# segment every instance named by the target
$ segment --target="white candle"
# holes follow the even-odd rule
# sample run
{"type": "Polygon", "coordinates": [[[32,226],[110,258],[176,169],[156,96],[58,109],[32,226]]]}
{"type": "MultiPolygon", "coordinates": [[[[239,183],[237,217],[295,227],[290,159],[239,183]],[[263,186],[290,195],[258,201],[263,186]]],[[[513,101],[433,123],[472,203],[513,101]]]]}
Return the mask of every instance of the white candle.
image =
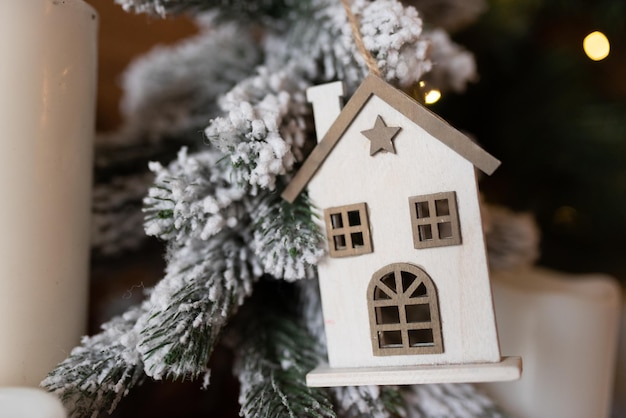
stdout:
{"type": "Polygon", "coordinates": [[[554,418],[593,418],[609,417],[613,380],[615,371],[621,291],[615,280],[603,275],[574,276],[542,269],[530,269],[526,271],[493,274],[493,291],[498,328],[503,354],[512,353],[521,354],[523,361],[522,379],[515,382],[483,384],[485,388],[506,411],[519,418],[549,417],[554,418]]]}
{"type": "Polygon", "coordinates": [[[0,231],[0,385],[37,385],[56,364],[66,356],[85,331],[88,282],[89,224],[96,76],[97,16],[95,10],[81,0],[0,0],[0,220],[2,224],[0,231]]]}
{"type": "Polygon", "coordinates": [[[7,418],[65,418],[66,414],[61,402],[54,396],[40,389],[28,388],[11,387],[9,388],[0,388],[0,417],[7,418]]]}

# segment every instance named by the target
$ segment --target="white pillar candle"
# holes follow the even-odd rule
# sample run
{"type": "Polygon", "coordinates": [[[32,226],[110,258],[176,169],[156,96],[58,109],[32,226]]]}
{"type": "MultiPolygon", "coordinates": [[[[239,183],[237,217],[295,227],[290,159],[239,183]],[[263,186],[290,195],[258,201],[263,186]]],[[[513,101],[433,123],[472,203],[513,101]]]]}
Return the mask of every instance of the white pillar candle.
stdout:
{"type": "Polygon", "coordinates": [[[615,371],[620,303],[620,290],[615,280],[603,275],[569,275],[543,269],[530,269],[526,271],[493,274],[493,291],[498,328],[503,354],[512,353],[521,354],[524,362],[521,380],[514,382],[484,384],[484,388],[506,411],[519,418],[536,418],[540,417],[561,418],[600,418],[609,416],[613,381],[615,371]]]}
{"type": "Polygon", "coordinates": [[[0,5],[0,200],[0,385],[37,385],[56,364],[67,356],[85,330],[88,282],[89,224],[96,77],[97,28],[98,20],[95,10],[81,0],[1,0],[0,5]]]}
{"type": "Polygon", "coordinates": [[[60,401],[52,395],[40,389],[11,387],[0,388],[0,417],[7,418],[66,418],[66,413],[60,401]]]}

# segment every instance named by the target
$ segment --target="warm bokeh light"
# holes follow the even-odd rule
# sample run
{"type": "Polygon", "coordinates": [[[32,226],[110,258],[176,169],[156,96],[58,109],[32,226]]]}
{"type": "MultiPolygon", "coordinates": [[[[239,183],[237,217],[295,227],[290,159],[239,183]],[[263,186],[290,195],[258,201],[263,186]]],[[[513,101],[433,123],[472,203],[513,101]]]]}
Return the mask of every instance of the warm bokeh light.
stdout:
{"type": "Polygon", "coordinates": [[[596,31],[591,33],[584,38],[583,44],[583,48],[587,56],[591,59],[595,61],[601,60],[605,58],[609,55],[610,49],[610,44],[608,39],[602,32],[596,31]]]}
{"type": "Polygon", "coordinates": [[[429,91],[425,94],[425,103],[428,104],[433,104],[437,102],[441,97],[441,92],[438,90],[434,89],[429,91]]]}

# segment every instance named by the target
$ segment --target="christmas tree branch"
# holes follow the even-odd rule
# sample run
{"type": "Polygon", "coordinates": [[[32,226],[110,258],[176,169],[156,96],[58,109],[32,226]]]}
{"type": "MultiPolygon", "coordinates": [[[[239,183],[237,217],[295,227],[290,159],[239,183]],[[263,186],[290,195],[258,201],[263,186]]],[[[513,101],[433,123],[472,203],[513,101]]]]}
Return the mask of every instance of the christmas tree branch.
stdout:
{"type": "MultiPolygon", "coordinates": [[[[295,162],[302,159],[306,139],[312,137],[306,122],[311,113],[304,96],[305,89],[316,83],[339,78],[347,84],[349,93],[355,90],[366,71],[366,65],[356,52],[350,24],[340,3],[330,4],[319,2],[319,10],[289,27],[286,33],[275,34],[269,33],[265,40],[266,64],[258,68],[258,73],[240,82],[221,99],[220,106],[226,115],[214,119],[205,131],[208,141],[230,157],[237,180],[250,184],[253,194],[259,187],[274,191],[277,177],[293,172],[295,162]]],[[[374,56],[384,75],[388,80],[400,85],[409,85],[417,81],[424,72],[430,69],[431,64],[427,57],[427,42],[421,38],[422,22],[414,8],[406,8],[395,0],[382,0],[374,3],[359,0],[354,3],[354,10],[361,16],[361,29],[366,46],[374,56]]]]}
{"type": "Polygon", "coordinates": [[[141,360],[134,348],[138,335],[135,325],[138,318],[145,313],[145,306],[135,308],[103,325],[101,333],[91,337],[83,337],[80,346],[73,349],[69,357],[56,367],[41,384],[44,388],[54,393],[61,399],[71,418],[97,417],[100,411],[108,410],[110,414],[124,396],[145,377],[141,360]]]}
{"type": "Polygon", "coordinates": [[[396,387],[376,386],[350,386],[346,387],[336,387],[330,389],[337,406],[338,415],[342,418],[387,418],[404,416],[404,401],[401,396],[396,387]]]}
{"type": "Polygon", "coordinates": [[[429,385],[401,386],[400,393],[406,403],[406,418],[456,417],[471,418],[506,418],[506,414],[491,400],[470,384],[433,384],[429,385]]]}
{"type": "Polygon", "coordinates": [[[277,285],[275,290],[255,293],[256,305],[238,320],[244,324],[239,331],[242,341],[237,345],[235,371],[241,384],[240,397],[240,416],[275,418],[292,417],[336,417],[331,401],[325,389],[306,387],[305,376],[318,362],[318,356],[314,349],[314,341],[292,314],[277,307],[284,303],[276,294],[282,294],[281,289],[277,285]]]}
{"type": "Polygon", "coordinates": [[[253,248],[266,273],[290,281],[314,276],[314,267],[323,254],[323,237],[315,221],[316,216],[311,209],[311,204],[306,195],[302,194],[291,204],[283,200],[278,193],[266,193],[261,199],[258,207],[253,210],[257,215],[254,223],[253,248]]]}
{"type": "Polygon", "coordinates": [[[137,347],[143,359],[146,374],[156,379],[166,378],[194,378],[207,371],[206,365],[222,329],[229,319],[252,291],[252,284],[262,272],[244,243],[248,238],[230,230],[225,230],[208,241],[189,240],[185,246],[177,247],[174,243],[169,250],[169,262],[165,278],[158,283],[150,295],[151,310],[139,320],[142,330],[137,347]]]}
{"type": "Polygon", "coordinates": [[[159,46],[133,62],[122,78],[124,91],[122,106],[125,122],[121,129],[114,133],[100,136],[96,148],[96,164],[93,210],[93,248],[102,254],[111,254],[137,246],[145,240],[141,219],[141,203],[154,177],[148,170],[148,162],[155,161],[166,164],[172,160],[183,145],[194,151],[204,148],[202,131],[208,122],[220,113],[216,98],[228,91],[237,83],[250,75],[261,59],[260,47],[250,34],[250,29],[233,24],[225,24],[214,27],[202,28],[199,34],[172,46],[159,46]]]}
{"type": "Polygon", "coordinates": [[[276,19],[283,18],[299,3],[307,3],[306,0],[301,0],[294,2],[287,0],[115,0],[116,3],[121,5],[126,10],[163,16],[182,13],[196,13],[206,11],[218,11],[223,15],[230,18],[257,20],[261,18],[270,19],[276,19]]]}
{"type": "Polygon", "coordinates": [[[221,153],[207,146],[200,152],[189,155],[186,148],[181,149],[176,160],[165,167],[158,163],[151,163],[150,168],[156,176],[154,183],[144,201],[145,229],[147,234],[182,245],[188,240],[207,240],[220,232],[225,228],[235,228],[248,223],[249,216],[245,211],[243,200],[248,199],[244,188],[231,181],[230,166],[224,163],[224,158],[221,153]]]}

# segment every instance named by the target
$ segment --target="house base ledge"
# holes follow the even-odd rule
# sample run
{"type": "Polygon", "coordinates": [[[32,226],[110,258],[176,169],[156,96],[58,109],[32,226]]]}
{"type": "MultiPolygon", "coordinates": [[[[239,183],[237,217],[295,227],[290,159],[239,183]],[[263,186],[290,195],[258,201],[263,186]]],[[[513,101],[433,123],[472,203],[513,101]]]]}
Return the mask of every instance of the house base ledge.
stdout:
{"type": "Polygon", "coordinates": [[[426,365],[383,367],[331,368],[327,365],[321,365],[306,375],[306,382],[309,387],[316,387],[356,386],[365,385],[400,385],[446,383],[459,383],[505,381],[517,380],[521,377],[522,363],[521,357],[503,357],[500,362],[489,363],[456,364],[442,365],[426,365]]]}

